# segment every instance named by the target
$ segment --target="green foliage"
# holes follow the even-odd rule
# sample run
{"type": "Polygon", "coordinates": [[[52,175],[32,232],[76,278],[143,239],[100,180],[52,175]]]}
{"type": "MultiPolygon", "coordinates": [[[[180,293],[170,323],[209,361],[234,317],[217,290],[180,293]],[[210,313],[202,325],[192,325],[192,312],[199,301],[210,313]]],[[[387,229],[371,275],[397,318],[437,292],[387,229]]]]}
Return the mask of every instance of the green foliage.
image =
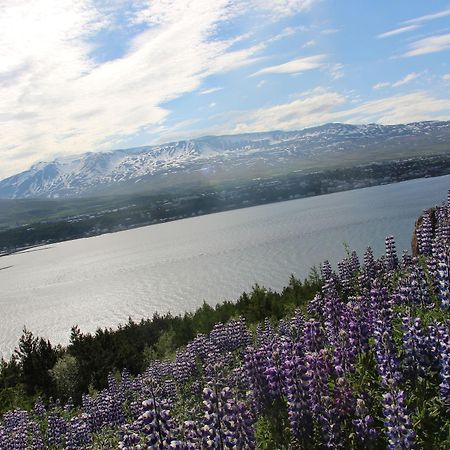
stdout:
{"type": "Polygon", "coordinates": [[[170,314],[160,315],[156,313],[150,318],[136,322],[130,319],[116,330],[108,329],[100,329],[94,334],[83,334],[78,327],[73,327],[71,331],[70,343],[66,348],[54,347],[46,340],[35,337],[32,333],[25,329],[13,358],[8,362],[3,361],[0,367],[0,393],[10,397],[24,396],[24,403],[30,403],[38,393],[46,400],[51,396],[66,399],[71,395],[76,403],[80,402],[82,394],[92,389],[99,390],[106,387],[108,372],[121,372],[125,367],[134,375],[141,373],[152,360],[172,357],[177,349],[185,345],[199,333],[209,333],[215,324],[242,316],[250,327],[266,318],[278,320],[291,314],[298,307],[305,309],[309,300],[313,298],[320,286],[320,278],[317,270],[313,270],[309,279],[301,281],[291,276],[289,283],[280,293],[255,285],[250,293],[243,293],[236,302],[226,301],[213,306],[205,302],[195,311],[176,316],[170,314]]]}
{"type": "Polygon", "coordinates": [[[49,372],[56,362],[58,354],[58,349],[53,348],[49,341],[42,338],[35,337],[31,332],[24,328],[23,334],[19,342],[19,345],[15,352],[16,359],[16,363],[20,369],[19,381],[23,383],[28,394],[33,395],[41,391],[48,395],[54,394],[53,386],[49,372]]]}
{"type": "Polygon", "coordinates": [[[55,365],[49,372],[56,386],[59,398],[63,401],[67,401],[68,398],[76,395],[78,390],[79,367],[76,358],[70,354],[66,353],[56,361],[55,365]]]}

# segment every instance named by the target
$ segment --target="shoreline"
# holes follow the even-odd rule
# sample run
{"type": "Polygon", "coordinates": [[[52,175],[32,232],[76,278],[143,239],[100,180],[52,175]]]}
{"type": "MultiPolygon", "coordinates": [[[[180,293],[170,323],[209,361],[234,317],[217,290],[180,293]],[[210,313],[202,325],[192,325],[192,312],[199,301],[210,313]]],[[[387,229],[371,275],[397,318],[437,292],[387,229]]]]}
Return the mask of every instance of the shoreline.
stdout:
{"type": "MultiPolygon", "coordinates": [[[[377,183],[366,186],[338,190],[331,192],[323,193],[312,195],[305,195],[296,197],[261,203],[257,203],[252,205],[244,205],[212,212],[200,213],[188,216],[171,218],[166,218],[150,223],[131,224],[125,228],[100,232],[98,233],[58,240],[48,240],[44,243],[33,244],[10,250],[3,252],[0,251],[0,258],[30,251],[36,251],[47,246],[64,242],[71,241],[110,234],[139,228],[192,218],[216,214],[255,207],[286,202],[335,194],[336,193],[346,192],[365,189],[380,186],[399,184],[409,181],[442,177],[450,175],[450,174],[431,176],[427,176],[398,181],[377,183]]],[[[59,222],[65,222],[63,219],[59,222]]],[[[14,230],[14,227],[9,230],[14,230]]]]}

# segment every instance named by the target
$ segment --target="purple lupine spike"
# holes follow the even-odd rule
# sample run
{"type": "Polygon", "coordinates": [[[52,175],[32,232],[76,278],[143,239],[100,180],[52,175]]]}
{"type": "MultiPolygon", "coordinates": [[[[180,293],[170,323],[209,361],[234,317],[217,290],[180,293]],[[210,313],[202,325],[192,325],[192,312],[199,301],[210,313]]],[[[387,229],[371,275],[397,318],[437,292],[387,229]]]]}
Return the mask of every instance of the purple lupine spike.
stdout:
{"type": "Polygon", "coordinates": [[[394,270],[397,268],[398,264],[398,259],[396,249],[395,241],[393,236],[388,236],[385,241],[386,253],[385,255],[386,259],[386,269],[390,271],[390,270],[394,270]]]}
{"type": "Polygon", "coordinates": [[[69,398],[65,405],[64,406],[64,411],[69,412],[73,410],[74,406],[73,400],[72,397],[69,397],[69,398]]]}
{"type": "Polygon", "coordinates": [[[368,350],[369,346],[369,338],[371,334],[371,312],[370,297],[367,292],[363,292],[363,295],[354,298],[348,303],[349,319],[347,323],[344,323],[348,333],[350,344],[353,346],[355,355],[368,350]]]}
{"type": "Polygon", "coordinates": [[[284,392],[287,400],[288,412],[288,418],[291,431],[294,437],[301,443],[304,448],[310,447],[312,436],[312,420],[308,395],[308,387],[306,381],[306,368],[301,344],[293,342],[287,338],[282,341],[281,359],[282,359],[283,380],[284,392]]]}
{"type": "Polygon", "coordinates": [[[363,399],[357,399],[356,404],[355,410],[355,414],[357,418],[352,421],[354,426],[357,438],[359,442],[365,449],[369,449],[373,448],[375,442],[378,437],[378,433],[374,427],[374,420],[370,414],[363,399]]]}
{"type": "Polygon", "coordinates": [[[253,396],[255,410],[259,412],[263,410],[266,403],[270,401],[268,393],[267,378],[264,376],[265,364],[267,358],[265,350],[260,349],[256,350],[249,346],[244,353],[244,366],[245,370],[253,396]]]}
{"type": "Polygon", "coordinates": [[[230,351],[235,351],[239,349],[241,350],[248,346],[251,342],[251,336],[248,330],[246,325],[245,318],[241,317],[237,320],[231,320],[227,325],[227,339],[228,343],[227,350],[230,351]]]}
{"type": "Polygon", "coordinates": [[[291,319],[289,323],[289,330],[290,328],[288,335],[293,339],[297,341],[303,336],[305,319],[303,314],[301,310],[297,308],[294,313],[294,315],[291,319]]]}
{"type": "Polygon", "coordinates": [[[204,424],[200,429],[203,444],[202,448],[215,449],[242,448],[255,449],[256,445],[253,427],[253,418],[244,402],[236,402],[233,392],[229,387],[225,387],[219,390],[208,387],[203,390],[204,406],[205,412],[203,420],[204,424]]]}
{"type": "Polygon", "coordinates": [[[407,250],[404,250],[402,254],[401,265],[402,269],[406,269],[410,267],[413,263],[413,259],[411,255],[409,254],[407,250]]]}
{"type": "Polygon", "coordinates": [[[411,265],[411,271],[408,277],[399,281],[399,287],[398,291],[400,303],[410,306],[415,305],[419,305],[423,307],[428,308],[433,306],[428,290],[428,284],[423,270],[421,266],[418,262],[417,258],[413,258],[411,265]]]}
{"type": "Polygon", "coordinates": [[[201,439],[198,428],[198,424],[194,421],[185,421],[183,425],[183,432],[185,444],[186,446],[186,450],[196,450],[200,448],[200,439],[201,439]]]}
{"type": "Polygon", "coordinates": [[[447,198],[447,202],[446,204],[448,215],[447,217],[449,221],[450,219],[450,188],[448,191],[447,198]]]}
{"type": "Polygon", "coordinates": [[[312,353],[307,353],[305,356],[305,363],[306,367],[305,380],[308,388],[308,392],[311,404],[311,411],[314,417],[318,418],[323,413],[324,407],[322,400],[325,396],[329,396],[328,380],[331,371],[330,367],[328,354],[323,349],[318,352],[312,353]]]}
{"type": "Polygon", "coordinates": [[[345,291],[350,291],[350,290],[352,286],[352,273],[347,260],[344,260],[338,263],[339,279],[340,284],[345,291]]]}
{"type": "Polygon", "coordinates": [[[375,333],[377,370],[381,378],[382,384],[386,387],[390,387],[396,385],[401,378],[401,375],[399,369],[399,363],[392,340],[392,330],[377,329],[375,333]]]}
{"type": "Polygon", "coordinates": [[[303,341],[305,347],[305,351],[313,352],[317,352],[324,348],[326,341],[325,334],[320,322],[312,319],[305,322],[303,341]]]}
{"type": "Polygon", "coordinates": [[[332,269],[330,264],[328,260],[325,260],[322,265],[321,270],[323,279],[326,281],[331,280],[333,277],[332,269]]]}
{"type": "Polygon", "coordinates": [[[48,442],[50,446],[58,447],[63,444],[63,437],[66,431],[66,425],[65,420],[55,413],[48,414],[47,422],[48,420],[47,428],[48,442]]]}
{"type": "Polygon", "coordinates": [[[214,325],[213,329],[210,333],[210,338],[213,343],[220,349],[224,349],[227,344],[227,340],[228,334],[225,325],[219,322],[214,325]]]}
{"type": "Polygon", "coordinates": [[[309,316],[316,319],[321,320],[323,319],[324,300],[323,295],[322,293],[318,292],[314,297],[308,304],[307,308],[309,316]]]}
{"type": "Polygon", "coordinates": [[[427,360],[432,370],[438,371],[440,366],[440,346],[441,338],[443,331],[443,325],[435,321],[427,326],[427,333],[425,339],[426,352],[427,356],[427,360]]]}
{"type": "Polygon", "coordinates": [[[448,219],[448,212],[447,207],[444,203],[440,206],[437,206],[434,211],[435,225],[435,237],[443,242],[447,242],[449,237],[448,233],[449,229],[448,225],[449,225],[450,221],[448,219]]]}
{"type": "Polygon", "coordinates": [[[236,406],[238,422],[239,439],[238,440],[238,448],[247,449],[252,450],[256,448],[256,441],[254,428],[254,424],[255,420],[249,408],[245,402],[239,401],[236,406]]]}
{"type": "MultiPolygon", "coordinates": [[[[32,437],[31,446],[32,446],[32,450],[43,450],[46,448],[44,442],[43,436],[40,428],[38,423],[35,421],[31,421],[29,425],[30,432],[32,437]]],[[[1,439],[0,442],[0,448],[2,448],[1,445],[1,439]]]]}
{"type": "MultiPolygon", "coordinates": [[[[430,279],[431,284],[434,291],[438,291],[437,261],[435,257],[433,256],[429,256],[431,257],[426,258],[426,263],[427,269],[430,279]]],[[[433,244],[434,249],[437,243],[435,241],[433,244]]],[[[436,252],[436,250],[433,251],[436,252]]]]}
{"type": "Polygon", "coordinates": [[[290,334],[290,325],[288,321],[284,319],[280,319],[279,323],[278,321],[277,332],[279,336],[289,336],[290,334]]]}
{"type": "Polygon", "coordinates": [[[115,395],[118,392],[119,388],[117,381],[112,373],[110,371],[107,376],[108,390],[111,395],[115,395]]]}
{"type": "Polygon", "coordinates": [[[224,449],[223,438],[220,427],[221,427],[221,421],[219,415],[220,413],[218,404],[219,400],[216,392],[215,392],[210,388],[205,388],[203,391],[203,399],[204,410],[203,425],[200,429],[203,447],[207,449],[224,449]]]}
{"type": "Polygon", "coordinates": [[[418,248],[420,253],[426,256],[430,256],[432,251],[432,237],[433,233],[431,220],[430,215],[428,211],[424,211],[424,213],[422,216],[422,222],[418,229],[418,248]]]}
{"type": "Polygon", "coordinates": [[[173,376],[175,380],[178,384],[183,384],[193,377],[197,372],[196,356],[194,352],[187,348],[183,351],[177,351],[174,369],[173,376]]]}
{"type": "Polygon", "coordinates": [[[394,450],[406,450],[414,447],[415,435],[406,407],[405,402],[404,392],[396,389],[391,392],[384,393],[382,402],[383,406],[383,413],[385,417],[384,426],[385,424],[385,433],[388,438],[388,449],[394,450]]]}
{"type": "Polygon", "coordinates": [[[46,411],[46,410],[41,398],[39,396],[35,403],[34,407],[34,411],[36,415],[40,417],[44,415],[46,411]]]}
{"type": "Polygon", "coordinates": [[[383,287],[381,288],[373,287],[370,292],[371,301],[372,307],[374,313],[373,320],[378,322],[379,327],[381,326],[388,327],[392,327],[392,301],[390,297],[387,288],[383,287]]]}
{"type": "Polygon", "coordinates": [[[140,444],[141,440],[138,434],[134,431],[128,426],[123,426],[120,433],[119,449],[126,450],[141,450],[141,446],[140,444]]]}
{"type": "Polygon", "coordinates": [[[369,281],[369,282],[376,277],[376,270],[375,259],[371,247],[368,247],[365,253],[364,254],[364,259],[363,257],[364,263],[363,272],[365,273],[369,281]]]}
{"type": "Polygon", "coordinates": [[[350,257],[349,261],[350,265],[351,272],[353,275],[357,273],[360,269],[360,265],[359,258],[356,251],[352,251],[350,257]]]}
{"type": "Polygon", "coordinates": [[[176,432],[178,428],[172,418],[166,402],[158,402],[154,397],[141,403],[145,412],[139,417],[137,422],[141,425],[140,431],[145,435],[145,443],[152,448],[167,448],[174,439],[174,432],[176,432]]]}
{"type": "Polygon", "coordinates": [[[268,348],[265,354],[265,362],[261,361],[261,366],[264,365],[263,373],[266,379],[269,398],[270,397],[274,399],[280,397],[282,388],[281,375],[281,366],[280,355],[278,350],[278,346],[277,344],[273,346],[273,349],[268,348]]]}
{"type": "Polygon", "coordinates": [[[30,418],[27,411],[16,409],[16,410],[5,413],[3,420],[3,429],[7,437],[2,443],[5,449],[18,450],[26,450],[27,446],[27,434],[30,423],[30,418]]]}
{"type": "Polygon", "coordinates": [[[325,394],[322,398],[323,408],[318,420],[321,426],[325,447],[331,449],[336,450],[344,448],[342,426],[338,412],[331,397],[325,394]]]}
{"type": "Polygon", "coordinates": [[[65,448],[68,450],[80,450],[84,449],[89,448],[92,441],[92,437],[89,425],[87,421],[82,416],[72,418],[67,424],[65,448]]]}
{"type": "Polygon", "coordinates": [[[441,303],[441,307],[446,310],[450,310],[450,300],[449,277],[449,246],[441,243],[436,244],[437,250],[435,258],[437,263],[436,272],[436,276],[438,291],[438,295],[441,303]]]}
{"type": "Polygon", "coordinates": [[[335,384],[334,394],[335,406],[340,416],[345,417],[351,416],[355,408],[355,402],[356,402],[353,391],[350,385],[346,379],[342,377],[338,377],[335,384]]]}
{"type": "Polygon", "coordinates": [[[337,291],[335,287],[332,283],[326,282],[323,287],[324,297],[324,309],[325,329],[328,341],[333,345],[337,346],[338,337],[341,327],[341,319],[343,315],[344,305],[340,299],[337,291]]]}
{"type": "Polygon", "coordinates": [[[220,401],[218,404],[221,411],[220,417],[221,419],[221,430],[223,437],[223,443],[225,448],[247,448],[252,449],[256,448],[255,437],[253,427],[253,418],[245,403],[241,401],[237,404],[232,391],[229,387],[224,387],[220,392],[220,401]]]}
{"type": "Polygon", "coordinates": [[[421,374],[423,376],[429,364],[427,356],[427,352],[425,338],[422,331],[421,322],[420,318],[413,318],[409,315],[402,318],[403,344],[404,357],[403,358],[404,370],[409,376],[414,377],[421,374]]]}
{"type": "Polygon", "coordinates": [[[375,353],[377,364],[377,369],[381,378],[382,384],[386,387],[394,386],[401,378],[399,367],[399,363],[393,340],[392,311],[387,289],[383,288],[381,289],[372,289],[371,296],[374,300],[374,303],[378,306],[377,313],[374,323],[375,353]]]}
{"type": "Polygon", "coordinates": [[[120,390],[122,394],[123,398],[127,399],[130,398],[132,391],[133,386],[131,378],[129,371],[125,368],[124,368],[121,374],[121,377],[120,390]]]}
{"type": "Polygon", "coordinates": [[[439,329],[439,361],[440,369],[439,373],[441,380],[439,387],[442,398],[450,405],[450,334],[448,328],[441,326],[439,329]]]}
{"type": "MultiPolygon", "coordinates": [[[[354,364],[356,359],[357,353],[357,349],[352,342],[353,340],[349,334],[350,329],[341,329],[338,334],[336,344],[333,350],[334,362],[334,369],[337,374],[341,376],[345,373],[350,373],[354,371],[354,364]]],[[[351,321],[350,317],[348,321],[351,321]]]]}

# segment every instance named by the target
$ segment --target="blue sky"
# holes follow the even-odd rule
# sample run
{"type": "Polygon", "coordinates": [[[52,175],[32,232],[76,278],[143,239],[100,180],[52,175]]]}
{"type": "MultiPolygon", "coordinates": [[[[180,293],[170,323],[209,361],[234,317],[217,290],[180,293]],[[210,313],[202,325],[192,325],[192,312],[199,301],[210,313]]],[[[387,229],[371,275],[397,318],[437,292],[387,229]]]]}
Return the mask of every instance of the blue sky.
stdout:
{"type": "Polygon", "coordinates": [[[33,163],[65,155],[137,146],[210,134],[223,134],[278,129],[298,129],[330,122],[366,123],[375,122],[387,124],[450,118],[450,1],[399,0],[395,1],[322,0],[140,0],[131,2],[122,0],[4,0],[0,7],[0,179],[26,169],[33,163]]]}

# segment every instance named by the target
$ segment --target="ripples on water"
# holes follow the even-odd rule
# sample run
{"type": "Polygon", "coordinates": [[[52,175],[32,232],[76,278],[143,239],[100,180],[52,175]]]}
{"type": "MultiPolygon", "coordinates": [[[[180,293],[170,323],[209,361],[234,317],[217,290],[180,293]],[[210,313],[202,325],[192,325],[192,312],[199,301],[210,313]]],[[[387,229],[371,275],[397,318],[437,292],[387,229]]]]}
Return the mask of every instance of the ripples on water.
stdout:
{"type": "Polygon", "coordinates": [[[24,325],[35,334],[50,338],[52,342],[67,343],[71,326],[77,323],[83,331],[94,331],[98,327],[114,327],[131,317],[137,319],[168,311],[176,313],[194,309],[205,300],[212,304],[225,299],[233,300],[256,283],[279,290],[287,283],[291,272],[300,277],[307,276],[311,267],[328,258],[334,264],[345,255],[344,242],[361,254],[369,244],[378,256],[383,252],[384,236],[395,234],[398,250],[409,249],[413,223],[422,210],[444,200],[450,184],[450,176],[436,178],[417,180],[231,211],[56,244],[33,251],[0,258],[0,286],[0,314],[2,321],[0,332],[0,352],[7,356],[17,343],[24,325]]]}

